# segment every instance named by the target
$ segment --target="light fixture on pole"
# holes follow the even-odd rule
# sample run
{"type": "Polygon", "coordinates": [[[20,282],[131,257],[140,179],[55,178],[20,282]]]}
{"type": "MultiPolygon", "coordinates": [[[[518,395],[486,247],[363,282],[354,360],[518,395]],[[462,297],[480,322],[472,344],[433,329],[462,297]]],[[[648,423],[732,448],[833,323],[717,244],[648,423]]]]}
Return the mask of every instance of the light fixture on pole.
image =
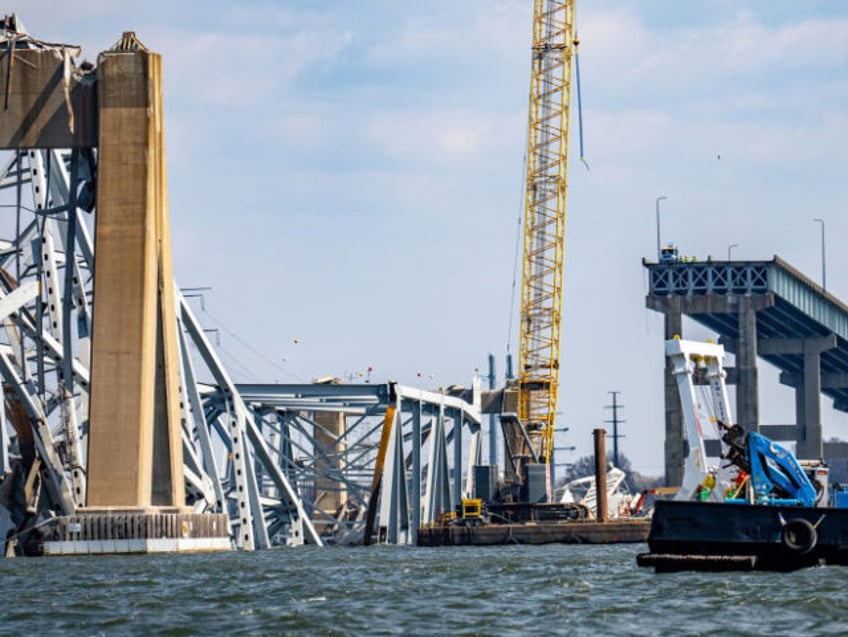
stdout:
{"type": "Polygon", "coordinates": [[[738,247],[738,244],[734,243],[728,246],[727,255],[727,260],[731,262],[731,254],[732,250],[734,247],[738,247]]]}
{"type": "Polygon", "coordinates": [[[657,254],[657,259],[660,260],[661,256],[661,244],[660,221],[660,201],[667,199],[667,197],[663,195],[656,198],[655,207],[656,205],[656,232],[657,254]]]}
{"type": "Polygon", "coordinates": [[[825,240],[825,223],[823,219],[819,218],[816,218],[812,221],[817,222],[821,225],[821,251],[822,273],[822,287],[823,291],[826,291],[826,263],[825,240]]]}

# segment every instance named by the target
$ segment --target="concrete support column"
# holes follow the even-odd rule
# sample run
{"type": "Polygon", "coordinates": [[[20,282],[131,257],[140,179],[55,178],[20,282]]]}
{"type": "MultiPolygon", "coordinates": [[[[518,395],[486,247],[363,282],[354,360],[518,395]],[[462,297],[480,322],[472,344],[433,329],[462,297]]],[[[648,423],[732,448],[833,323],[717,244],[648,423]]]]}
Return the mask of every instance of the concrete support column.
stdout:
{"type": "MultiPolygon", "coordinates": [[[[665,465],[665,484],[669,486],[677,486],[682,484],[684,455],[683,451],[683,418],[677,384],[668,358],[666,358],[664,376],[664,393],[665,435],[664,449],[665,465]]],[[[678,336],[682,336],[682,317],[680,296],[666,297],[663,308],[664,318],[664,339],[668,340],[678,336]]]]}
{"type": "Polygon", "coordinates": [[[758,396],[757,336],[756,319],[756,309],[752,297],[741,295],[738,299],[738,337],[736,341],[736,367],[738,378],[736,397],[737,405],[737,422],[746,432],[759,431],[758,396]]]}
{"type": "Polygon", "coordinates": [[[806,399],[803,378],[800,383],[794,387],[795,409],[797,432],[795,437],[796,441],[796,451],[797,457],[806,459],[808,457],[800,454],[806,450],[803,449],[805,436],[804,432],[806,419],[805,409],[806,399]]]}
{"type": "Polygon", "coordinates": [[[345,444],[339,440],[345,431],[345,414],[340,412],[315,412],[314,417],[316,425],[314,432],[314,436],[316,447],[316,470],[317,476],[315,486],[315,504],[316,512],[312,519],[325,521],[327,516],[335,517],[345,501],[346,495],[343,482],[330,476],[340,475],[344,468],[342,455],[345,450],[345,444]]]}
{"type": "MultiPolygon", "coordinates": [[[[798,355],[802,357],[802,374],[785,372],[780,375],[781,383],[791,386],[795,389],[796,423],[796,456],[805,459],[817,459],[822,457],[823,449],[820,396],[823,385],[821,370],[821,354],[838,346],[835,334],[824,336],[767,340],[761,344],[760,349],[765,354],[798,355]]],[[[832,387],[847,380],[831,374],[826,380],[832,387]]]]}
{"type": "Polygon", "coordinates": [[[161,57],[142,49],[102,53],[98,59],[99,139],[95,265],[89,435],[88,506],[108,507],[185,506],[176,322],[165,166],[161,57]]]}
{"type": "Polygon", "coordinates": [[[823,434],[822,430],[820,396],[822,387],[821,374],[821,353],[835,345],[832,338],[824,338],[804,339],[803,358],[803,382],[796,394],[796,409],[803,418],[798,420],[799,430],[796,453],[799,458],[806,459],[817,459],[823,457],[823,434]]]}

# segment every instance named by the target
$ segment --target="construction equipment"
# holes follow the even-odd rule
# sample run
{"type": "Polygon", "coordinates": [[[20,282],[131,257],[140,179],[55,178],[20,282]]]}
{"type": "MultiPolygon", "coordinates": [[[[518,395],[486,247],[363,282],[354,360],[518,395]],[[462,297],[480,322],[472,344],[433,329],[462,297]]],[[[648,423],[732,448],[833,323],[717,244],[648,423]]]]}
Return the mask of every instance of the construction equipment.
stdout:
{"type": "MultiPolygon", "coordinates": [[[[800,463],[791,452],[767,438],[755,432],[746,433],[737,425],[727,428],[723,439],[730,447],[728,458],[731,462],[750,475],[750,496],[741,498],[726,498],[726,502],[750,503],[772,505],[785,505],[814,507],[820,498],[819,494],[800,463]]],[[[820,486],[820,493],[824,493],[820,486]]]]}
{"type": "Polygon", "coordinates": [[[677,263],[680,260],[678,248],[670,243],[668,246],[663,247],[660,251],[659,262],[663,264],[677,263]]]}
{"type": "Polygon", "coordinates": [[[848,528],[848,514],[839,508],[828,507],[828,468],[821,460],[799,461],[791,452],[758,433],[730,423],[721,362],[724,352],[722,346],[673,339],[666,342],[666,353],[678,383],[690,450],[681,488],[674,500],[655,502],[648,539],[649,552],[637,555],[637,563],[664,572],[687,570],[727,571],[756,569],[782,571],[823,564],[847,564],[844,539],[848,528]],[[715,415],[711,417],[720,435],[722,458],[730,462],[721,469],[736,468],[735,480],[725,485],[719,467],[706,469],[705,449],[693,377],[705,373],[712,391],[711,396],[715,415]]]}
{"type": "Polygon", "coordinates": [[[719,344],[687,341],[676,338],[666,341],[666,354],[671,364],[672,373],[677,380],[689,448],[682,485],[675,499],[680,500],[698,499],[750,504],[815,506],[819,503],[827,487],[826,483],[817,490],[807,471],[814,475],[821,467],[821,462],[806,462],[806,470],[791,452],[757,432],[746,432],[739,426],[732,423],[722,363],[724,348],[719,344]],[[696,397],[694,375],[700,373],[709,386],[713,412],[713,420],[722,443],[721,458],[730,462],[723,467],[708,467],[698,401],[696,397]],[[727,470],[734,465],[738,471],[736,484],[732,485],[727,470]]]}
{"type": "MultiPolygon", "coordinates": [[[[711,402],[716,415],[714,419],[731,427],[732,423],[725,381],[726,373],[723,368],[724,347],[718,344],[683,340],[675,338],[665,342],[665,352],[670,364],[671,371],[677,383],[689,451],[684,461],[684,472],[682,485],[675,499],[692,499],[710,474],[705,447],[701,416],[695,389],[694,375],[700,371],[710,386],[711,402]]],[[[714,498],[718,498],[718,490],[711,489],[714,498]]]]}
{"type": "MultiPolygon", "coordinates": [[[[525,185],[525,208],[519,369],[518,374],[518,417],[503,422],[508,457],[506,478],[521,481],[529,464],[551,464],[560,362],[560,344],[564,242],[565,236],[567,171],[572,65],[578,43],[574,23],[574,0],[534,0],[533,36],[525,185]]],[[[547,472],[548,491],[550,495],[550,471],[547,472]]]]}

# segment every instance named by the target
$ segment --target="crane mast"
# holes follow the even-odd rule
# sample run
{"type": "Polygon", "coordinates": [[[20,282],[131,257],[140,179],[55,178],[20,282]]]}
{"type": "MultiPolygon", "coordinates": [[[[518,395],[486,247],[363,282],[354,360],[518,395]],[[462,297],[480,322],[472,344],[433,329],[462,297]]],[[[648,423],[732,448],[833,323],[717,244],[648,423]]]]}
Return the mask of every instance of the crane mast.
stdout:
{"type": "Polygon", "coordinates": [[[534,0],[532,56],[527,150],[519,369],[518,374],[518,426],[526,431],[510,433],[515,470],[528,463],[551,463],[559,381],[564,242],[565,238],[567,170],[572,63],[577,43],[574,24],[574,0],[534,0]]]}

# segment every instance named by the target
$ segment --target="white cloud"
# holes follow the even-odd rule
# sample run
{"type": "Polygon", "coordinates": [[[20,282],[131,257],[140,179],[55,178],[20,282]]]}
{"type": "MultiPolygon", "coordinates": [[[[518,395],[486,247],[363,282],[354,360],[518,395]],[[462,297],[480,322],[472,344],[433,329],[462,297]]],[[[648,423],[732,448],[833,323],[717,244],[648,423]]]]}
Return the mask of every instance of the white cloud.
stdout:
{"type": "MultiPolygon", "coordinates": [[[[848,60],[848,19],[808,19],[795,24],[768,27],[759,22],[751,15],[746,13],[727,26],[709,30],[701,39],[706,38],[707,56],[713,55],[726,73],[756,73],[767,69],[774,70],[781,66],[787,69],[800,68],[825,68],[843,64],[848,60]]],[[[686,59],[694,59],[705,52],[701,46],[699,50],[692,50],[686,59]]]]}
{"type": "Polygon", "coordinates": [[[633,9],[605,10],[594,8],[586,11],[580,23],[583,65],[593,71],[583,79],[597,90],[618,94],[682,93],[699,87],[701,92],[718,89],[715,82],[733,79],[773,80],[770,75],[776,73],[798,72],[804,69],[826,69],[845,64],[848,59],[848,19],[805,19],[796,23],[771,26],[746,11],[736,11],[705,26],[670,29],[649,26],[645,16],[636,14],[633,9]]]}
{"type": "Polygon", "coordinates": [[[180,86],[179,94],[207,104],[231,108],[264,104],[272,108],[269,98],[287,90],[290,84],[299,77],[339,58],[351,39],[351,32],[344,30],[325,29],[321,30],[302,30],[272,35],[265,33],[236,34],[216,31],[196,33],[180,31],[166,33],[161,49],[167,60],[166,81],[170,87],[180,86]]]}
{"type": "Polygon", "coordinates": [[[367,128],[369,137],[376,146],[390,156],[436,164],[443,162],[464,161],[477,157],[483,160],[487,153],[496,150],[504,151],[505,144],[518,149],[516,142],[520,137],[522,124],[520,119],[491,112],[466,110],[405,111],[381,112],[372,115],[367,128]]]}
{"type": "Polygon", "coordinates": [[[526,3],[513,0],[495,3],[485,1],[458,3],[436,3],[425,13],[412,11],[382,37],[368,39],[373,42],[366,50],[365,62],[387,68],[404,68],[425,63],[446,63],[446,72],[451,75],[473,66],[488,62],[493,67],[519,62],[522,66],[529,65],[529,41],[531,30],[530,9],[526,3]],[[517,46],[523,54],[517,59],[513,54],[517,46]]]}

